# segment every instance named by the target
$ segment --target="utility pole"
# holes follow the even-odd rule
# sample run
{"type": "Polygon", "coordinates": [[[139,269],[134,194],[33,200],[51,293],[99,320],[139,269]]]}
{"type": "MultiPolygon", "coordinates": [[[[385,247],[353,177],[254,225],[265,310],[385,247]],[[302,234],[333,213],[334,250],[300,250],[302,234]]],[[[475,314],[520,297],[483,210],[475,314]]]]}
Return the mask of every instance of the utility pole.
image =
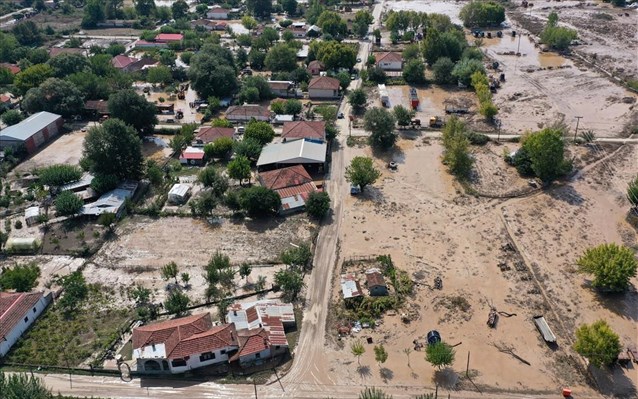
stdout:
{"type": "Polygon", "coordinates": [[[574,139],[574,144],[576,141],[579,125],[579,121],[584,117],[580,116],[576,116],[577,122],[575,130],[574,139]]]}

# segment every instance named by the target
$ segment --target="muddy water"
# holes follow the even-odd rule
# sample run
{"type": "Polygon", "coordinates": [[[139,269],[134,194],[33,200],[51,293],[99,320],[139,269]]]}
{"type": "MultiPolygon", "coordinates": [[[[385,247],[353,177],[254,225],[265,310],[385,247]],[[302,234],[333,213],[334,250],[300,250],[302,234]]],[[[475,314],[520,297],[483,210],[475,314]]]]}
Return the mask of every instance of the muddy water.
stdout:
{"type": "MultiPolygon", "coordinates": [[[[507,63],[523,66],[531,66],[543,68],[571,65],[569,60],[559,55],[549,52],[542,52],[529,35],[518,35],[515,37],[511,37],[511,30],[503,31],[503,38],[483,38],[483,48],[487,50],[490,55],[498,54],[498,58],[507,57],[512,59],[507,63]],[[520,56],[514,55],[518,52],[520,56]]],[[[474,40],[473,36],[470,36],[469,41],[474,40]]],[[[495,35],[496,31],[491,34],[495,35]]]]}
{"type": "Polygon", "coordinates": [[[386,4],[387,10],[404,10],[421,12],[443,14],[449,16],[452,22],[456,24],[463,24],[459,17],[459,13],[464,3],[449,2],[443,1],[438,1],[422,0],[420,1],[402,1],[390,2],[386,4]]]}

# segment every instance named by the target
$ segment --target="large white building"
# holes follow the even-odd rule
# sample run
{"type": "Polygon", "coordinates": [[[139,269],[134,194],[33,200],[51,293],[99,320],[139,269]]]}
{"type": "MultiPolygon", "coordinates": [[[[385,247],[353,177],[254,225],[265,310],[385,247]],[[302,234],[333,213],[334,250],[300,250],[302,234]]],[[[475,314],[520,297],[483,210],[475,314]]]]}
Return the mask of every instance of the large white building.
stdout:
{"type": "Polygon", "coordinates": [[[52,297],[51,293],[45,294],[41,292],[27,293],[10,293],[0,292],[0,358],[6,355],[10,349],[41,314],[50,302],[52,297]]]}

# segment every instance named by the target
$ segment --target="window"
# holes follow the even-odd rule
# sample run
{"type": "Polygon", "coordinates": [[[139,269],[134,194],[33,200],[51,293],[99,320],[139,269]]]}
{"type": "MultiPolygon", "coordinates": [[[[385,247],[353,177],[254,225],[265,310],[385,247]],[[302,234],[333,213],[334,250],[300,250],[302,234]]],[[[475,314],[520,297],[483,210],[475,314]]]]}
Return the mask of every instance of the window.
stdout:
{"type": "Polygon", "coordinates": [[[200,362],[202,362],[210,360],[217,358],[216,357],[215,353],[209,352],[205,352],[207,353],[203,353],[199,356],[200,362]]]}
{"type": "Polygon", "coordinates": [[[261,354],[260,353],[256,353],[255,357],[256,359],[260,359],[261,358],[261,354]]]}
{"type": "Polygon", "coordinates": [[[173,367],[183,367],[187,365],[185,360],[183,359],[175,359],[171,361],[172,368],[173,367]]]}
{"type": "Polygon", "coordinates": [[[279,344],[278,346],[277,344],[274,348],[275,350],[279,350],[280,348],[279,344]]]}
{"type": "Polygon", "coordinates": [[[227,354],[226,353],[226,350],[224,349],[222,350],[221,350],[220,354],[223,355],[227,354]]]}
{"type": "Polygon", "coordinates": [[[34,306],[33,310],[34,315],[37,311],[35,307],[34,306]]]}
{"type": "Polygon", "coordinates": [[[25,323],[29,321],[29,318],[27,317],[25,317],[24,320],[25,323]]]}

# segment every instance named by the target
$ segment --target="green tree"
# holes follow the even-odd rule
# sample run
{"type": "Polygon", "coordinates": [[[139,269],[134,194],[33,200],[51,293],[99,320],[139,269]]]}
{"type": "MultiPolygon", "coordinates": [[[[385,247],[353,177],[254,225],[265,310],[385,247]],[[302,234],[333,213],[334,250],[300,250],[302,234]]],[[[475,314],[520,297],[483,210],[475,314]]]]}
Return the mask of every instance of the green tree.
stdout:
{"type": "Polygon", "coordinates": [[[15,24],[11,31],[14,36],[19,43],[24,46],[37,46],[41,44],[43,40],[43,36],[40,31],[36,23],[31,20],[26,21],[15,24]]]}
{"type": "Polygon", "coordinates": [[[227,179],[218,172],[216,168],[212,166],[209,166],[201,170],[198,177],[199,181],[204,185],[202,186],[212,189],[213,193],[216,197],[221,198],[228,188],[228,183],[227,179]]]}
{"type": "Polygon", "coordinates": [[[369,25],[373,22],[374,18],[370,12],[366,10],[360,10],[355,13],[352,28],[354,33],[361,38],[365,37],[367,34],[369,29],[369,25]]]}
{"type": "Polygon", "coordinates": [[[219,197],[215,195],[213,190],[205,190],[200,193],[198,197],[193,199],[189,201],[191,212],[194,216],[207,216],[211,215],[213,211],[217,206],[219,201],[219,197]]]}
{"type": "Polygon", "coordinates": [[[387,75],[384,70],[379,67],[372,67],[374,68],[370,68],[367,70],[368,80],[369,80],[378,84],[382,84],[386,82],[387,78],[387,75]]]}
{"type": "Polygon", "coordinates": [[[103,22],[106,18],[105,11],[102,0],[87,0],[87,1],[84,7],[84,14],[81,25],[85,28],[95,28],[99,22],[103,22]]]}
{"type": "Polygon", "coordinates": [[[342,71],[337,74],[336,77],[339,82],[342,91],[345,91],[351,83],[351,79],[350,75],[346,71],[342,71]]]}
{"type": "Polygon", "coordinates": [[[61,298],[57,301],[57,305],[62,309],[65,314],[70,315],[77,311],[82,305],[85,299],[87,298],[89,290],[84,277],[81,271],[75,271],[70,274],[60,278],[57,280],[57,284],[63,288],[64,292],[61,298]]]}
{"type": "Polygon", "coordinates": [[[189,73],[193,88],[201,98],[207,98],[213,96],[221,98],[231,95],[238,87],[233,54],[227,49],[215,44],[205,44],[198,53],[192,57],[189,73]]]}
{"type": "Polygon", "coordinates": [[[161,274],[163,279],[166,280],[175,279],[175,284],[178,284],[177,275],[178,277],[179,272],[177,264],[172,261],[165,265],[161,268],[161,274]]]}
{"type": "Polygon", "coordinates": [[[637,262],[633,250],[629,248],[612,243],[610,243],[587,249],[577,262],[580,272],[594,275],[592,286],[599,289],[612,292],[621,292],[626,290],[630,283],[630,279],[636,275],[637,271],[637,262]]]}
{"type": "Polygon", "coordinates": [[[243,263],[240,265],[239,272],[240,277],[245,279],[246,278],[251,274],[252,270],[252,268],[250,264],[246,263],[243,263]]]}
{"type": "Polygon", "coordinates": [[[452,75],[456,80],[468,87],[471,83],[473,73],[479,72],[485,75],[485,70],[482,62],[474,59],[463,59],[457,63],[452,71],[452,75]]]}
{"type": "Polygon", "coordinates": [[[128,89],[119,91],[111,95],[108,102],[108,108],[112,118],[117,118],[130,125],[143,135],[152,134],[155,126],[158,123],[156,106],[148,101],[143,96],[139,95],[132,89],[128,89]]]}
{"type": "Polygon", "coordinates": [[[324,191],[325,192],[313,192],[309,195],[305,206],[307,214],[311,217],[317,219],[321,219],[327,214],[330,209],[330,199],[328,193],[324,191]]]}
{"type": "Polygon", "coordinates": [[[22,114],[19,110],[9,110],[5,112],[4,112],[1,117],[3,124],[4,122],[7,126],[11,126],[16,124],[22,121],[24,118],[22,114]]]}
{"type": "Polygon", "coordinates": [[[251,67],[252,68],[257,70],[261,70],[264,68],[265,64],[266,54],[263,52],[255,48],[252,48],[249,53],[248,56],[248,60],[251,67]]]}
{"type": "Polygon", "coordinates": [[[55,206],[57,215],[64,216],[69,216],[78,214],[81,210],[84,204],[81,198],[77,196],[77,195],[70,191],[63,191],[56,197],[55,202],[55,206]]]}
{"type": "Polygon", "coordinates": [[[244,135],[244,139],[253,139],[257,141],[260,145],[264,145],[269,143],[275,138],[275,133],[272,127],[268,122],[259,121],[251,120],[246,126],[244,135]]]}
{"type": "Polygon", "coordinates": [[[147,17],[149,16],[155,11],[156,7],[154,0],[137,0],[133,3],[135,3],[135,11],[136,9],[138,15],[147,17]]]}
{"type": "Polygon", "coordinates": [[[250,161],[245,157],[240,155],[236,157],[236,158],[229,162],[227,168],[229,177],[237,180],[242,184],[243,180],[251,178],[250,161]]]}
{"type": "Polygon", "coordinates": [[[23,109],[30,113],[34,113],[42,111],[46,111],[68,117],[78,113],[82,109],[84,102],[81,93],[74,84],[68,81],[55,78],[49,78],[38,87],[30,89],[25,95],[22,104],[23,109]]]}
{"type": "Polygon", "coordinates": [[[183,0],[179,0],[174,2],[171,6],[172,14],[174,19],[176,20],[184,18],[186,18],[189,10],[189,7],[187,3],[183,0]]]}
{"type": "Polygon", "coordinates": [[[348,102],[357,113],[366,107],[367,101],[367,95],[363,89],[359,88],[351,91],[348,95],[348,102]]]}
{"type": "Polygon", "coordinates": [[[60,54],[48,60],[47,64],[52,68],[54,76],[58,78],[63,78],[74,73],[82,72],[84,69],[89,67],[89,63],[85,57],[79,54],[60,54]]]}
{"type": "Polygon", "coordinates": [[[547,25],[540,34],[541,42],[556,50],[566,50],[573,40],[577,39],[577,33],[575,30],[558,26],[558,14],[553,10],[549,15],[547,25]]]}
{"type": "Polygon", "coordinates": [[[380,364],[385,363],[388,357],[388,354],[386,350],[383,345],[384,344],[374,345],[375,360],[380,364]]]}
{"type": "Polygon", "coordinates": [[[12,268],[3,268],[0,277],[0,291],[5,290],[12,289],[18,292],[29,292],[37,285],[37,281],[40,276],[40,268],[34,263],[30,263],[28,264],[17,264],[12,268]]]}
{"type": "Polygon", "coordinates": [[[297,116],[301,112],[303,108],[303,104],[299,100],[295,99],[288,99],[285,103],[285,113],[289,115],[297,116]]]}
{"type": "Polygon", "coordinates": [[[434,76],[434,82],[440,85],[450,84],[454,83],[454,78],[452,74],[455,64],[447,57],[441,57],[432,65],[432,69],[434,76]]]}
{"type": "Polygon", "coordinates": [[[255,139],[249,138],[245,138],[242,140],[234,143],[234,151],[237,156],[243,156],[253,161],[258,159],[262,150],[262,146],[260,142],[255,139]]]}
{"type": "Polygon", "coordinates": [[[141,142],[135,131],[119,119],[109,119],[101,125],[90,129],[84,141],[83,162],[95,176],[114,176],[119,179],[139,179],[143,173],[143,158],[141,150],[141,142]]]}
{"type": "Polygon", "coordinates": [[[359,399],[393,399],[392,395],[386,394],[383,390],[373,387],[367,387],[362,391],[361,391],[359,395],[359,399]]]}
{"type": "Polygon", "coordinates": [[[248,15],[246,15],[241,18],[242,25],[248,30],[252,30],[256,27],[258,23],[257,22],[254,18],[248,15]]]}
{"type": "Polygon", "coordinates": [[[306,19],[309,24],[316,24],[318,19],[325,9],[320,0],[311,0],[308,5],[305,14],[306,19]]]}
{"type": "Polygon", "coordinates": [[[48,64],[37,64],[32,66],[31,66],[17,74],[14,81],[14,85],[19,95],[20,94],[24,94],[31,88],[37,87],[50,77],[53,77],[53,70],[48,64]]]}
{"type": "Polygon", "coordinates": [[[276,272],[275,277],[275,284],[280,287],[282,291],[283,297],[286,301],[294,301],[299,293],[305,285],[303,281],[303,276],[299,271],[292,269],[283,269],[276,272]]]}
{"type": "Polygon", "coordinates": [[[314,54],[315,58],[323,63],[328,71],[329,70],[343,68],[350,70],[353,68],[356,63],[357,53],[356,48],[350,44],[346,43],[342,43],[333,40],[327,41],[321,41],[315,40],[310,43],[310,54],[314,54]]]}
{"type": "Polygon", "coordinates": [[[359,366],[360,364],[360,358],[365,352],[365,348],[363,344],[360,340],[359,340],[352,342],[350,347],[351,351],[351,352],[357,359],[359,366]]]}
{"type": "Polygon", "coordinates": [[[455,356],[455,352],[453,348],[449,345],[443,342],[438,342],[436,343],[427,345],[426,350],[426,361],[427,361],[439,369],[446,366],[453,364],[455,356]]]}
{"type": "Polygon", "coordinates": [[[54,397],[52,393],[47,389],[41,378],[33,375],[29,375],[25,373],[19,373],[5,374],[4,372],[0,372],[0,391],[3,395],[3,399],[21,399],[25,398],[34,399],[53,399],[54,397]]]}
{"type": "Polygon", "coordinates": [[[301,267],[305,269],[311,264],[312,257],[312,253],[308,244],[303,243],[295,247],[287,249],[282,252],[280,256],[282,263],[291,266],[301,267]]]}
{"type": "Polygon", "coordinates": [[[102,213],[98,218],[98,224],[106,228],[108,232],[113,232],[115,224],[117,220],[117,217],[115,213],[109,212],[105,212],[107,213],[102,213]]]}
{"type": "Polygon", "coordinates": [[[406,45],[402,53],[403,58],[406,62],[410,60],[417,59],[421,60],[421,51],[418,45],[419,44],[408,44],[410,45],[406,45]]]}
{"type": "Polygon", "coordinates": [[[360,187],[362,192],[366,186],[374,183],[381,175],[380,171],[374,167],[372,158],[359,156],[353,158],[350,164],[346,169],[345,174],[346,180],[351,183],[360,187]]]}
{"type": "Polygon", "coordinates": [[[239,194],[239,202],[241,209],[245,210],[250,217],[258,217],[265,216],[276,213],[279,209],[281,205],[281,200],[278,194],[274,191],[261,186],[254,186],[243,190],[239,194]]]}
{"type": "Polygon", "coordinates": [[[160,83],[164,85],[169,84],[173,81],[173,77],[171,69],[167,66],[163,65],[159,65],[155,67],[150,69],[149,68],[146,79],[149,83],[156,84],[160,83]]]}
{"type": "Polygon", "coordinates": [[[412,119],[415,114],[413,110],[408,109],[401,105],[396,105],[393,109],[393,114],[396,120],[398,125],[404,127],[410,125],[412,119]]]}
{"type": "Polygon", "coordinates": [[[207,158],[211,159],[213,158],[228,159],[232,153],[234,144],[234,140],[229,137],[220,137],[213,142],[206,145],[204,148],[205,153],[207,158]]]}
{"type": "Polygon", "coordinates": [[[184,313],[187,309],[190,302],[189,297],[179,289],[176,289],[171,292],[167,298],[164,303],[164,307],[168,313],[173,314],[180,315],[184,313]]]}
{"type": "Polygon", "coordinates": [[[38,179],[41,184],[53,187],[59,186],[79,180],[82,175],[82,170],[78,167],[74,165],[62,164],[54,164],[37,170],[38,179]]]}
{"type": "Polygon", "coordinates": [[[525,136],[522,141],[522,146],[527,152],[531,161],[531,166],[536,176],[546,183],[550,183],[551,181],[565,173],[565,171],[569,169],[569,165],[564,158],[564,143],[561,130],[547,128],[540,131],[525,136]]]}
{"type": "Polygon", "coordinates": [[[322,12],[317,21],[316,25],[320,27],[323,34],[328,34],[334,37],[342,37],[346,35],[347,29],[347,25],[345,21],[341,18],[340,14],[335,12],[326,10],[322,12]]]}
{"type": "Polygon", "coordinates": [[[271,14],[272,6],[272,1],[268,0],[246,0],[246,6],[248,10],[251,14],[257,18],[263,19],[267,17],[271,14]]]}
{"type": "Polygon", "coordinates": [[[638,176],[632,180],[628,185],[627,192],[627,197],[634,211],[638,211],[638,176]]]}
{"type": "Polygon", "coordinates": [[[281,0],[281,5],[283,10],[288,13],[288,16],[292,16],[296,14],[297,6],[298,4],[296,0],[281,0]]]}
{"type": "Polygon", "coordinates": [[[421,60],[417,59],[413,59],[407,61],[404,66],[402,75],[404,79],[407,83],[420,84],[425,82],[425,64],[421,60]]]}
{"type": "Polygon", "coordinates": [[[472,1],[464,6],[461,10],[459,16],[465,27],[469,28],[480,27],[497,26],[505,21],[505,10],[502,5],[492,1],[472,1]]]}
{"type": "Polygon", "coordinates": [[[588,359],[591,364],[596,367],[609,366],[615,363],[621,351],[621,346],[619,337],[604,320],[598,320],[590,325],[584,324],[579,327],[576,331],[576,341],[574,344],[574,350],[581,355],[588,359]]]}
{"type": "Polygon", "coordinates": [[[265,59],[265,65],[267,69],[274,72],[283,71],[291,72],[297,68],[296,50],[283,42],[272,47],[268,52],[265,59]]]}
{"type": "Polygon", "coordinates": [[[394,129],[396,121],[391,112],[383,108],[371,108],[364,114],[364,129],[371,132],[369,139],[370,144],[374,147],[382,149],[389,149],[395,144],[397,136],[394,132],[394,129]]]}

